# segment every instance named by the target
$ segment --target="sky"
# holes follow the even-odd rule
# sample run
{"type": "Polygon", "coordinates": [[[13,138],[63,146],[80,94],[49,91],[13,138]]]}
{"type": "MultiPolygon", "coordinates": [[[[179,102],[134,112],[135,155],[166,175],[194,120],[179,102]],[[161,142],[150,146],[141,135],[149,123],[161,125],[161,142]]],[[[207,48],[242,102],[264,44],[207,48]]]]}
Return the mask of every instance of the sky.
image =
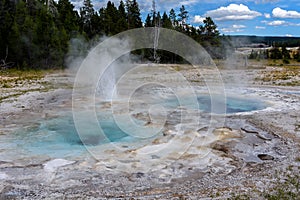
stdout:
{"type": "MultiPolygon", "coordinates": [[[[170,13],[169,12],[172,7],[178,15],[179,9],[182,5],[184,5],[189,14],[188,23],[196,27],[202,24],[205,17],[210,16],[216,24],[221,34],[230,35],[246,35],[269,36],[291,36],[300,37],[300,0],[156,0],[157,11],[170,13]]],[[[137,0],[140,6],[143,22],[147,14],[151,12],[152,6],[152,0],[137,0]]],[[[92,0],[95,9],[97,10],[101,7],[105,6],[108,0],[92,0]]],[[[71,0],[74,5],[78,8],[82,5],[83,0],[71,0]]],[[[120,0],[111,0],[118,6],[120,0]]]]}

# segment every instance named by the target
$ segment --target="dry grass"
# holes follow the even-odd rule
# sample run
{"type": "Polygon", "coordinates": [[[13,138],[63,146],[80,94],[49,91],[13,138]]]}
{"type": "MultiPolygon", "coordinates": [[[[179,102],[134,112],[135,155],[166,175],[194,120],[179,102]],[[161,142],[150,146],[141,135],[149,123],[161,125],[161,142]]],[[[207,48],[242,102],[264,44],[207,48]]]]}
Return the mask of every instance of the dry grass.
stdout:
{"type": "MultiPolygon", "coordinates": [[[[43,79],[46,75],[53,73],[58,73],[62,71],[55,70],[57,71],[49,70],[37,70],[39,71],[33,70],[22,71],[18,70],[10,69],[8,70],[4,70],[0,71],[0,102],[7,100],[13,99],[29,92],[39,91],[40,92],[46,92],[55,87],[52,82],[47,81],[43,79]]],[[[68,85],[60,85],[60,87],[68,87],[68,85]]]]}
{"type": "Polygon", "coordinates": [[[37,82],[43,78],[48,74],[55,73],[59,72],[58,71],[50,70],[23,70],[10,69],[6,70],[0,70],[0,88],[12,88],[22,86],[25,84],[29,84],[35,82],[37,82]]]}
{"type": "Polygon", "coordinates": [[[300,65],[283,65],[285,66],[275,67],[269,67],[265,70],[260,73],[256,78],[256,81],[268,82],[272,84],[286,86],[300,86],[300,65]]]}

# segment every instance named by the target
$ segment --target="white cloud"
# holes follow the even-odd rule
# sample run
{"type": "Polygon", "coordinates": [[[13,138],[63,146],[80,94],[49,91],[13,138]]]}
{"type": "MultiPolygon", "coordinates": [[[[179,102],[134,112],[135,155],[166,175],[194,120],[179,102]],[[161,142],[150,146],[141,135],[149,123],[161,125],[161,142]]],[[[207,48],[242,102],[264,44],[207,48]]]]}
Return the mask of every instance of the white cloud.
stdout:
{"type": "Polygon", "coordinates": [[[262,14],[256,11],[253,11],[251,10],[246,6],[242,4],[231,4],[226,7],[221,7],[215,10],[208,11],[208,12],[204,15],[212,17],[215,20],[221,21],[240,20],[249,20],[262,15],[262,14]]]}
{"type": "Polygon", "coordinates": [[[300,23],[294,23],[283,20],[266,21],[264,21],[266,20],[262,21],[261,22],[263,23],[270,26],[300,26],[300,23]]]}
{"type": "Polygon", "coordinates": [[[267,25],[274,26],[279,26],[288,25],[289,23],[283,20],[274,20],[276,21],[267,22],[267,25]]]}
{"type": "Polygon", "coordinates": [[[266,29],[266,27],[261,26],[257,26],[254,28],[259,29],[266,29]]]}
{"type": "Polygon", "coordinates": [[[244,25],[232,25],[232,28],[236,29],[245,28],[247,27],[244,25]]]}
{"type": "Polygon", "coordinates": [[[246,27],[245,25],[239,25],[235,24],[229,27],[225,27],[220,30],[224,33],[232,33],[243,32],[246,27]]]}
{"type": "Polygon", "coordinates": [[[271,18],[271,15],[268,13],[264,13],[265,18],[271,18]]]}
{"type": "Polygon", "coordinates": [[[224,33],[236,33],[243,32],[243,30],[241,29],[225,28],[223,28],[220,30],[224,33]]]}
{"type": "Polygon", "coordinates": [[[300,12],[294,11],[290,11],[284,10],[278,7],[277,7],[273,9],[272,13],[273,17],[280,18],[300,18],[300,12]]]}
{"type": "Polygon", "coordinates": [[[201,15],[197,15],[193,17],[195,18],[194,19],[193,22],[196,23],[203,23],[203,20],[206,18],[199,16],[201,15]]]}
{"type": "Polygon", "coordinates": [[[293,35],[289,34],[284,35],[287,37],[293,37],[293,35]]]}
{"type": "Polygon", "coordinates": [[[189,5],[199,2],[197,1],[199,0],[186,0],[184,1],[180,1],[180,5],[186,5],[184,6],[189,5]]]}

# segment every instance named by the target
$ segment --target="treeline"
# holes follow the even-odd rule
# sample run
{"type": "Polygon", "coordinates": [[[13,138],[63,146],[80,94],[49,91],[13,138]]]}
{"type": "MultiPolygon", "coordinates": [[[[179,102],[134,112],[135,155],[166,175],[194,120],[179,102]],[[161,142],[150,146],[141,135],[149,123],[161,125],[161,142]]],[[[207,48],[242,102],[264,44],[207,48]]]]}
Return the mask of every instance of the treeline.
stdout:
{"type": "Polygon", "coordinates": [[[267,46],[271,46],[280,47],[284,46],[289,47],[299,47],[300,45],[300,38],[298,37],[285,37],[265,36],[246,36],[239,35],[235,36],[230,36],[230,38],[236,48],[242,47],[249,46],[253,44],[263,44],[267,46]]]}
{"type": "Polygon", "coordinates": [[[16,67],[21,69],[28,68],[51,68],[59,66],[63,66],[65,56],[68,51],[68,42],[70,38],[80,33],[79,24],[80,17],[74,10],[74,6],[66,0],[60,0],[57,4],[53,1],[21,0],[17,1],[5,0],[1,0],[0,7],[0,55],[1,65],[7,67],[16,67]]]}
{"type": "Polygon", "coordinates": [[[282,47],[272,47],[271,49],[259,50],[252,50],[250,56],[249,54],[249,59],[254,59],[258,60],[263,59],[274,59],[272,60],[282,59],[285,64],[289,64],[291,59],[293,59],[297,61],[298,62],[300,62],[300,47],[296,49],[292,50],[288,50],[284,44],[282,47]]]}
{"type": "MultiPolygon", "coordinates": [[[[65,66],[65,59],[70,51],[70,41],[74,38],[80,38],[89,43],[96,41],[103,36],[110,36],[129,29],[156,26],[177,30],[191,37],[204,46],[211,55],[215,58],[223,58],[227,54],[227,50],[232,48],[229,44],[228,38],[224,36],[220,36],[216,25],[210,17],[206,18],[201,26],[196,28],[187,24],[188,12],[183,5],[180,9],[180,13],[176,14],[173,8],[169,13],[153,12],[147,16],[146,21],[142,22],[139,6],[137,0],[127,0],[124,2],[121,0],[118,6],[109,1],[105,7],[95,10],[91,0],[84,0],[83,5],[78,12],[69,0],[59,0],[56,2],[53,0],[0,0],[0,67],[16,67],[20,69],[33,68],[33,69],[44,68],[56,68],[65,66]]],[[[161,62],[183,62],[183,59],[169,52],[157,51],[158,55],[161,59],[161,62]]],[[[153,59],[151,50],[136,51],[146,59],[153,59]]],[[[77,53],[75,50],[74,56],[79,52],[86,52],[89,47],[77,46],[77,53]]]]}

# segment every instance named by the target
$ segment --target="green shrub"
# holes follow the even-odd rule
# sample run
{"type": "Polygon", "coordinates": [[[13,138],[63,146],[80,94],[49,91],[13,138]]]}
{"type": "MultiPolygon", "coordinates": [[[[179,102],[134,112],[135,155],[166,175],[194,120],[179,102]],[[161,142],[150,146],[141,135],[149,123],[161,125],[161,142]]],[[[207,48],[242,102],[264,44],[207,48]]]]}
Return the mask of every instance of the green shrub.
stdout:
{"type": "Polygon", "coordinates": [[[290,64],[290,61],[289,60],[285,58],[284,60],[283,58],[283,64],[290,64]]]}
{"type": "Polygon", "coordinates": [[[3,88],[11,88],[11,85],[7,83],[4,83],[2,87],[3,88]]]}

